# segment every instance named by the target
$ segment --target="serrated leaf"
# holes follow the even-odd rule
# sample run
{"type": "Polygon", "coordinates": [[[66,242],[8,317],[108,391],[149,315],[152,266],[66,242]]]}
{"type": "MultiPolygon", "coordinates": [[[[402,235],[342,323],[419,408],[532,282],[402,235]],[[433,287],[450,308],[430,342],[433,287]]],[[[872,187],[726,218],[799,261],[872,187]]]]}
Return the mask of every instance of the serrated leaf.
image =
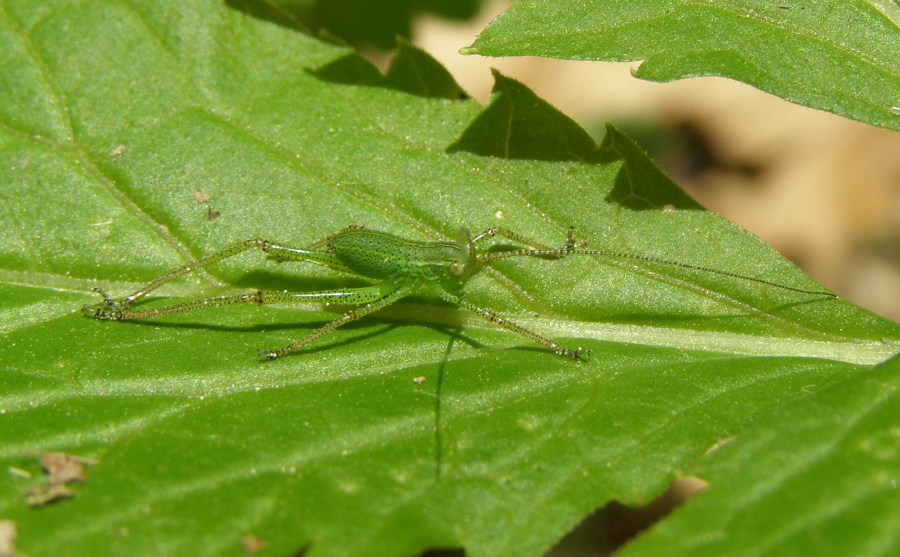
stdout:
{"type": "MultiPolygon", "coordinates": [[[[465,547],[468,555],[538,555],[591,510],[612,498],[631,503],[649,499],[714,443],[807,391],[861,373],[898,351],[900,327],[842,301],[657,263],[588,257],[500,262],[468,283],[467,298],[568,345],[594,349],[591,362],[574,363],[426,297],[414,299],[333,333],[308,350],[273,362],[259,362],[256,349],[282,346],[336,317],[324,307],[232,307],[142,322],[103,323],[81,315],[81,305],[99,303],[92,286],[121,297],[186,260],[254,236],[300,247],[352,223],[420,239],[454,238],[460,224],[480,229],[499,224],[561,246],[571,225],[593,247],[669,258],[809,289],[818,286],[756,238],[702,210],[670,182],[627,137],[611,127],[602,146],[592,149],[581,130],[518,83],[499,76],[490,107],[458,99],[432,60],[406,46],[384,78],[350,51],[209,2],[19,2],[0,6],[6,91],[0,101],[0,452],[0,516],[18,522],[20,550],[30,555],[243,555],[242,538],[265,544],[262,555],[409,555],[430,547],[465,547]],[[27,489],[40,482],[37,452],[60,451],[96,460],[72,498],[36,509],[27,508],[27,489]]],[[[363,280],[308,265],[278,264],[252,252],[161,288],[157,304],[255,288],[305,290],[363,284],[363,280]]]]}
{"type": "Polygon", "coordinates": [[[518,2],[491,23],[464,52],[489,56],[541,56],[576,60],[643,61],[634,75],[652,81],[668,81],[689,77],[714,75],[737,79],[790,101],[882,127],[900,130],[900,37],[900,12],[895,3],[835,0],[814,2],[741,0],[632,2],[624,0],[587,0],[576,2],[552,0],[526,0],[518,2]]]}

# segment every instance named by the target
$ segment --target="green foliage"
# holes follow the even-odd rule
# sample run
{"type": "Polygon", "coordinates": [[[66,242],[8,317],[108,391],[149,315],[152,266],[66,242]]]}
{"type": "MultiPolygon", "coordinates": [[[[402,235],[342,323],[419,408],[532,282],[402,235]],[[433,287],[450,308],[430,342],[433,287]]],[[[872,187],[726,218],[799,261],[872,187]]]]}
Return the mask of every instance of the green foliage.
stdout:
{"type": "Polygon", "coordinates": [[[625,550],[622,555],[769,555],[773,554],[894,555],[900,547],[895,526],[900,508],[897,501],[898,443],[900,433],[900,359],[896,357],[883,364],[823,388],[797,403],[786,405],[709,455],[695,471],[712,485],[679,513],[625,550]]]}
{"type": "Polygon", "coordinates": [[[495,20],[465,52],[490,56],[541,56],[578,60],[643,61],[634,75],[648,80],[667,81],[688,77],[714,75],[737,79],[796,103],[828,111],[874,125],[900,130],[900,85],[900,8],[894,1],[834,0],[812,2],[800,1],[718,0],[701,3],[683,0],[636,2],[625,0],[585,0],[562,2],[555,0],[522,0],[495,20]]]}
{"type": "MultiPolygon", "coordinates": [[[[349,50],[209,1],[17,1],[0,4],[0,332],[0,503],[0,517],[19,523],[19,548],[30,555],[244,555],[240,539],[251,534],[266,542],[262,555],[410,555],[429,547],[464,547],[469,556],[539,555],[592,510],[610,499],[640,505],[697,464],[724,483],[709,490],[712,503],[734,497],[751,521],[714,526],[713,535],[753,537],[781,503],[757,504],[728,468],[793,452],[812,461],[826,444],[843,466],[818,465],[805,479],[820,487],[823,501],[848,493],[834,480],[860,448],[871,447],[862,481],[897,472],[898,456],[885,448],[898,427],[889,409],[898,383],[889,366],[872,369],[900,348],[900,327],[839,299],[800,294],[664,265],[583,257],[557,261],[504,261],[472,280],[466,298],[567,344],[595,350],[590,362],[571,362],[431,299],[418,299],[340,330],[311,349],[273,362],[260,362],[255,350],[287,344],[335,315],[320,307],[235,307],[138,323],[98,322],[80,315],[81,305],[98,303],[94,285],[121,296],[188,259],[253,236],[301,247],[352,222],[420,239],[453,238],[459,225],[480,229],[497,223],[558,245],[572,224],[589,246],[670,258],[808,288],[816,285],[761,241],[698,207],[656,168],[632,141],[612,127],[599,148],[578,127],[515,81],[499,76],[489,107],[459,98],[457,85],[435,61],[405,44],[384,78],[349,50]],[[98,460],[72,498],[36,509],[26,507],[27,489],[42,482],[35,451],[62,451],[98,460]],[[789,421],[818,415],[830,418],[818,439],[790,441],[789,421]],[[869,408],[858,430],[839,419],[861,415],[869,408]],[[703,459],[708,448],[737,435],[735,440],[703,459]]],[[[279,264],[252,252],[160,290],[171,301],[255,288],[301,290],[360,285],[356,279],[313,266],[279,264]]],[[[827,520],[858,516],[869,499],[855,498],[829,513],[827,520]]],[[[856,548],[877,534],[881,549],[897,545],[895,531],[855,533],[856,548]]],[[[897,522],[897,502],[879,498],[878,519],[897,522]]],[[[773,539],[770,549],[791,552],[790,540],[773,539]]],[[[763,485],[772,478],[758,468],[748,480],[763,485]]]]}

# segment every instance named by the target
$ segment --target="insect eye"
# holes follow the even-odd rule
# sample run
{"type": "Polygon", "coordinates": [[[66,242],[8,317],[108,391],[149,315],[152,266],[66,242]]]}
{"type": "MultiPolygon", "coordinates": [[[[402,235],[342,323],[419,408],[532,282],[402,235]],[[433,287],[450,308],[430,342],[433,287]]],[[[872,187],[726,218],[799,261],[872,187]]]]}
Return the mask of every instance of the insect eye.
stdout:
{"type": "Polygon", "coordinates": [[[457,261],[454,261],[449,264],[448,268],[448,272],[452,275],[458,277],[462,276],[464,273],[464,264],[457,261]]]}

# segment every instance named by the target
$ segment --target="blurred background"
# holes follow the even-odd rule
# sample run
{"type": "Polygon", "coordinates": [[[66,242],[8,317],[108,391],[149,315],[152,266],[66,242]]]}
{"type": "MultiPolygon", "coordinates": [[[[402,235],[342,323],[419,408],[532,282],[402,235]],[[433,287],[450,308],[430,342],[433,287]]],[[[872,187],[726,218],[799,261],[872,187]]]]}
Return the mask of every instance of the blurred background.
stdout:
{"type": "Polygon", "coordinates": [[[582,125],[599,140],[606,120],[614,123],[638,141],[667,174],[707,208],[758,235],[830,289],[853,302],[893,320],[900,320],[900,134],[793,104],[739,82],[717,77],[698,78],[662,84],[634,79],[629,72],[639,63],[578,62],[527,57],[488,59],[457,54],[458,49],[472,43],[478,32],[511,3],[488,1],[470,22],[453,21],[434,15],[423,15],[413,21],[412,41],[443,63],[468,93],[484,104],[493,82],[488,69],[493,67],[531,87],[536,93],[582,125]]]}

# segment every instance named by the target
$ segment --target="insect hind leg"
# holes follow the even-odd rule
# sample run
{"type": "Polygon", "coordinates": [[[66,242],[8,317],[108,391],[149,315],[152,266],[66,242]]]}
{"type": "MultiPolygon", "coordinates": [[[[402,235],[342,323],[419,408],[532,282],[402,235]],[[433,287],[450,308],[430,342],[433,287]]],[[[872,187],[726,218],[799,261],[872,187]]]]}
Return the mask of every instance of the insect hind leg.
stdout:
{"type": "Polygon", "coordinates": [[[281,303],[314,302],[329,304],[358,305],[376,301],[391,293],[395,288],[392,284],[381,283],[365,287],[327,290],[300,293],[257,291],[251,293],[194,300],[167,306],[137,310],[133,309],[116,307],[107,310],[90,308],[86,304],[81,310],[86,314],[100,320],[127,320],[152,318],[198,310],[238,304],[248,304],[265,305],[281,303]]]}

